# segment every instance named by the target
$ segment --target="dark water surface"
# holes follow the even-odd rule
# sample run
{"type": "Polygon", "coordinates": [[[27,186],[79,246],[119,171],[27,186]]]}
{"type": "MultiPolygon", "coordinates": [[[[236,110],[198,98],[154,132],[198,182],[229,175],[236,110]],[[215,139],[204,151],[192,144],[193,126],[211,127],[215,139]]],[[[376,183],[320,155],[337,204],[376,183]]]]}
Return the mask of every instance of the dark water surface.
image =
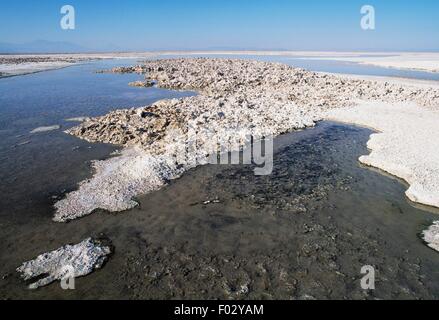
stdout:
{"type": "Polygon", "coordinates": [[[64,129],[75,124],[64,122],[69,117],[99,115],[117,107],[141,106],[162,98],[189,94],[156,89],[129,88],[127,83],[139,77],[134,75],[92,74],[95,69],[114,62],[101,62],[56,71],[0,80],[1,163],[0,208],[0,298],[61,298],[89,299],[94,298],[194,298],[271,299],[346,298],[350,299],[397,298],[439,298],[439,254],[422,243],[419,233],[438,218],[437,214],[414,208],[404,197],[405,186],[397,180],[359,165],[358,156],[368,153],[366,146],[371,130],[327,122],[321,123],[315,128],[280,136],[275,141],[274,171],[272,175],[256,177],[251,166],[205,166],[192,170],[160,191],[139,197],[140,206],[127,212],[111,214],[102,211],[67,224],[52,223],[52,205],[63,192],[74,189],[77,183],[91,175],[89,160],[106,158],[115,147],[101,144],[89,144],[59,131],[30,135],[29,131],[39,126],[58,124],[64,129]],[[105,234],[113,243],[115,251],[104,268],[76,281],[76,291],[63,291],[57,283],[34,291],[29,291],[14,269],[23,262],[68,243],[78,243],[87,237],[105,234]],[[360,271],[365,264],[376,267],[376,289],[372,291],[361,290],[360,271]]]}

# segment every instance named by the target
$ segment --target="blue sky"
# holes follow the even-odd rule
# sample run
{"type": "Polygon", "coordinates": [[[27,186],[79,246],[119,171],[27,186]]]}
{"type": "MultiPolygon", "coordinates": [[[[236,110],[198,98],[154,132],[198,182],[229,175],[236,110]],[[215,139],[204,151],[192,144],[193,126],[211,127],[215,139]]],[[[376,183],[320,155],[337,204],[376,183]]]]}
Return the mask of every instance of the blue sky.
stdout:
{"type": "Polygon", "coordinates": [[[240,49],[338,50],[439,50],[439,1],[435,0],[268,0],[162,0],[158,1],[140,0],[0,0],[0,43],[23,43],[41,40],[72,42],[91,49],[100,50],[117,47],[122,50],[215,49],[219,48],[240,49]],[[365,31],[360,28],[360,8],[366,4],[374,5],[376,12],[376,31],[365,31]],[[66,4],[74,5],[76,12],[76,30],[63,31],[59,25],[61,17],[60,8],[66,4]]]}

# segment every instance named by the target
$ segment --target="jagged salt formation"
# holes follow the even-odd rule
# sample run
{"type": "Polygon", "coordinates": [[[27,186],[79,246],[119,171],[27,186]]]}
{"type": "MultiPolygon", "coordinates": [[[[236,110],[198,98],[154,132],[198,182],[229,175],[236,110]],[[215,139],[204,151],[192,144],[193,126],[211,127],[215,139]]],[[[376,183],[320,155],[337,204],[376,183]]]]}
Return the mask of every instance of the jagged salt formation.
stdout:
{"type": "Polygon", "coordinates": [[[349,79],[306,71],[281,64],[242,60],[196,58],[149,61],[134,67],[115,68],[113,72],[133,72],[146,74],[145,83],[156,81],[158,87],[181,90],[197,90],[201,95],[184,99],[163,100],[144,108],[113,111],[102,117],[91,119],[67,132],[91,142],[106,142],[135,148],[124,152],[118,160],[111,159],[95,163],[96,173],[93,179],[82,183],[78,189],[56,204],[55,221],[65,221],[86,215],[98,208],[114,211],[129,209],[137,204],[131,199],[138,194],[158,189],[170,179],[177,178],[186,170],[202,163],[207,156],[216,152],[218,145],[228,144],[233,151],[248,141],[248,135],[259,137],[279,134],[311,126],[317,121],[324,119],[329,111],[336,108],[356,106],[358,99],[392,102],[411,101],[423,106],[438,105],[439,91],[401,85],[370,81],[349,79]],[[188,151],[188,145],[196,146],[188,151]]]}
{"type": "Polygon", "coordinates": [[[39,255],[36,259],[23,263],[23,265],[17,268],[17,272],[21,273],[21,277],[26,281],[41,277],[35,282],[29,285],[29,289],[35,289],[42,286],[45,286],[57,280],[60,280],[67,276],[72,277],[79,277],[87,275],[97,269],[102,267],[111,251],[111,247],[103,244],[100,240],[89,238],[76,245],[67,245],[51,252],[39,255]]]}
{"type": "Polygon", "coordinates": [[[162,156],[154,157],[135,147],[123,149],[119,156],[103,161],[94,161],[93,166],[95,173],[91,179],[81,183],[78,190],[71,193],[64,199],[54,204],[57,211],[54,221],[59,222],[64,222],[78,218],[92,212],[97,208],[106,210],[112,212],[117,212],[127,210],[136,206],[138,204],[132,198],[137,195],[144,194],[158,189],[164,185],[167,181],[179,177],[183,172],[182,168],[178,168],[174,161],[172,161],[162,156]]]}

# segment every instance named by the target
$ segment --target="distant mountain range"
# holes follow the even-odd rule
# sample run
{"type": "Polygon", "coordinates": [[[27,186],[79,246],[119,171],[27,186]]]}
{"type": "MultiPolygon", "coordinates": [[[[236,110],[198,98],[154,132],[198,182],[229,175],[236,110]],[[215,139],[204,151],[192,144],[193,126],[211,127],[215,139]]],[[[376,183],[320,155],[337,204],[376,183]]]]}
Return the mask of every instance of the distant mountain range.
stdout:
{"type": "Polygon", "coordinates": [[[99,52],[118,51],[121,49],[113,45],[108,45],[106,48],[99,50],[87,48],[73,43],[67,42],[63,42],[40,40],[22,44],[2,43],[0,41],[0,53],[8,54],[31,53],[80,53],[99,52]]]}
{"type": "MultiPolygon", "coordinates": [[[[117,52],[123,52],[162,51],[290,51],[299,50],[299,49],[255,47],[220,46],[214,46],[203,48],[153,48],[142,47],[134,48],[122,48],[114,44],[110,44],[103,46],[91,48],[85,47],[74,43],[68,42],[56,41],[39,40],[21,44],[9,43],[4,43],[0,42],[0,54],[25,54],[76,53],[94,53],[117,52]]],[[[417,52],[439,52],[439,50],[419,50],[414,49],[404,51],[417,52]]],[[[300,51],[314,51],[309,49],[304,48],[300,51]]],[[[353,50],[358,51],[367,52],[372,50],[353,50]]],[[[332,49],[326,51],[336,51],[338,50],[332,49]]],[[[380,50],[383,52],[393,50],[380,50]]],[[[341,52],[350,50],[340,50],[341,52]]]]}
{"type": "MultiPolygon", "coordinates": [[[[8,54],[33,53],[37,54],[48,53],[79,53],[102,52],[132,51],[132,50],[123,49],[115,45],[111,44],[98,49],[94,48],[89,48],[69,42],[64,42],[41,40],[31,42],[22,44],[4,43],[0,43],[0,54],[8,54]]],[[[258,50],[263,51],[268,49],[264,48],[252,48],[230,47],[223,46],[221,47],[216,47],[185,49],[188,51],[201,51],[205,50],[210,51],[233,51],[258,50]]],[[[178,48],[173,49],[167,48],[168,49],[158,48],[152,51],[178,51],[178,48]]],[[[269,49],[270,50],[277,50],[282,51],[287,49],[276,48],[278,49],[269,49]]],[[[145,49],[139,49],[136,51],[148,51],[145,49]]]]}

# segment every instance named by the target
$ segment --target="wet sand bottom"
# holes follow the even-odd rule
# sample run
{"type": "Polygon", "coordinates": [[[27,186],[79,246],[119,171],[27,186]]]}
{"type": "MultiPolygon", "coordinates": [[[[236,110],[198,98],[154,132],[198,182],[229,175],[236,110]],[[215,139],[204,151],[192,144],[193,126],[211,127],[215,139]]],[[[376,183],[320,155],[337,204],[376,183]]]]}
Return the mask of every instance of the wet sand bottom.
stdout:
{"type": "Polygon", "coordinates": [[[379,298],[439,298],[439,255],[422,243],[419,233],[439,216],[412,207],[404,197],[404,186],[397,180],[360,166],[357,159],[368,152],[365,146],[371,131],[324,121],[315,128],[282,136],[276,139],[273,175],[256,177],[251,166],[204,166],[191,171],[162,190],[139,198],[141,206],[125,213],[111,214],[100,212],[68,224],[52,223],[48,214],[29,223],[9,223],[14,233],[9,232],[1,244],[4,279],[0,280],[0,298],[103,298],[166,299],[170,298],[199,299],[233,298],[272,299],[346,298],[350,299],[379,298]],[[109,237],[115,247],[115,252],[103,269],[76,281],[76,290],[64,291],[56,284],[34,291],[28,291],[13,270],[22,262],[66,243],[76,243],[89,236],[101,233],[109,237]],[[371,291],[360,289],[361,269],[365,264],[376,267],[376,289],[371,291]]]}

